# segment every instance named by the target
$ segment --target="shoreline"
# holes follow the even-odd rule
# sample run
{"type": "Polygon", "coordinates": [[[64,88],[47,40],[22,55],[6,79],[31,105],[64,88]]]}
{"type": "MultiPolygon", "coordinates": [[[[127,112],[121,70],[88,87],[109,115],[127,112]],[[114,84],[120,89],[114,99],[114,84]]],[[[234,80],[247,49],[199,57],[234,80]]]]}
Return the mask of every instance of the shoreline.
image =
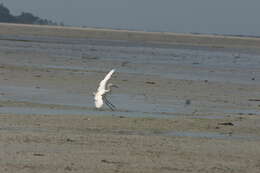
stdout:
{"type": "Polygon", "coordinates": [[[115,40],[128,41],[133,41],[150,43],[173,44],[183,45],[202,46],[207,46],[215,48],[222,48],[226,47],[233,48],[260,48],[260,38],[254,37],[245,37],[220,35],[200,34],[187,34],[168,32],[146,32],[142,31],[120,30],[110,29],[88,28],[77,27],[57,26],[36,25],[20,24],[0,23],[0,35],[9,35],[40,36],[72,38],[93,39],[115,40]]]}

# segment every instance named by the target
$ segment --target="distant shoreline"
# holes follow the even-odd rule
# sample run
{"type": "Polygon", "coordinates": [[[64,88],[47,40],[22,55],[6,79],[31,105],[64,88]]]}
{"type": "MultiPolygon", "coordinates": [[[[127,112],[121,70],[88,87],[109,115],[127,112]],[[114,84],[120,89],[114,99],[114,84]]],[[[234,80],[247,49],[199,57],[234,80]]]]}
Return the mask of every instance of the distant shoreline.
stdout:
{"type": "Polygon", "coordinates": [[[110,29],[88,28],[78,27],[56,26],[36,25],[20,24],[0,23],[0,35],[22,35],[41,36],[58,37],[92,39],[99,39],[118,40],[133,41],[153,43],[177,44],[182,45],[207,46],[217,48],[229,47],[232,48],[253,48],[260,49],[260,38],[256,37],[238,36],[215,35],[205,34],[186,34],[167,32],[148,32],[142,31],[120,30],[110,29]]]}

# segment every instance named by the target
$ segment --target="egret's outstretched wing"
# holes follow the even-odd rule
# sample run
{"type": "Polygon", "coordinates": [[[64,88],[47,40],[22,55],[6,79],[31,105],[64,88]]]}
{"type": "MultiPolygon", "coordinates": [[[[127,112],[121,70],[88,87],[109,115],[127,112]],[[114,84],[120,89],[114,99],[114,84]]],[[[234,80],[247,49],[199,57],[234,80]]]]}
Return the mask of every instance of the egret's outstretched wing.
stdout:
{"type": "Polygon", "coordinates": [[[115,71],[115,69],[112,69],[105,77],[100,83],[98,88],[97,93],[101,92],[105,92],[106,89],[105,88],[108,81],[111,77],[112,75],[115,71]]]}

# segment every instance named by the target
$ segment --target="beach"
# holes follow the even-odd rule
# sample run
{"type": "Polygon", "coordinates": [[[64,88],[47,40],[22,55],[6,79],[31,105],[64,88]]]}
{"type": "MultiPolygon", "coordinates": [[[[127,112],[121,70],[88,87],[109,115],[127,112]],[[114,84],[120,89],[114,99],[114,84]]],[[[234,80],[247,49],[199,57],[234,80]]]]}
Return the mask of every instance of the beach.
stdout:
{"type": "Polygon", "coordinates": [[[55,27],[9,24],[0,24],[0,162],[0,172],[101,172],[177,172],[243,173],[247,172],[256,173],[260,170],[260,61],[260,39],[245,37],[143,32],[133,31],[67,27],[55,27]],[[118,85],[107,98],[117,106],[116,110],[112,111],[106,106],[99,110],[94,107],[93,91],[95,92],[99,83],[111,68],[117,69],[111,79],[112,83],[118,85]]]}

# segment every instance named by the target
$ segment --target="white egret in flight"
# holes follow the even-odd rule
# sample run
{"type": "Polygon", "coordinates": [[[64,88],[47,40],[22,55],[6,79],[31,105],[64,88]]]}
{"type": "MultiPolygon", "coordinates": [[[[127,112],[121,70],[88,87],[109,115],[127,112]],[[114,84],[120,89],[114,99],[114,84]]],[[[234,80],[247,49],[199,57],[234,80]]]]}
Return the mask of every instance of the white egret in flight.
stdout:
{"type": "Polygon", "coordinates": [[[107,84],[108,80],[110,79],[112,75],[115,71],[115,69],[112,69],[99,84],[99,86],[97,90],[98,91],[92,94],[94,94],[95,106],[96,108],[100,108],[102,107],[104,103],[113,111],[116,107],[106,98],[106,94],[110,92],[111,92],[111,87],[117,87],[117,86],[112,84],[112,83],[107,84]]]}

